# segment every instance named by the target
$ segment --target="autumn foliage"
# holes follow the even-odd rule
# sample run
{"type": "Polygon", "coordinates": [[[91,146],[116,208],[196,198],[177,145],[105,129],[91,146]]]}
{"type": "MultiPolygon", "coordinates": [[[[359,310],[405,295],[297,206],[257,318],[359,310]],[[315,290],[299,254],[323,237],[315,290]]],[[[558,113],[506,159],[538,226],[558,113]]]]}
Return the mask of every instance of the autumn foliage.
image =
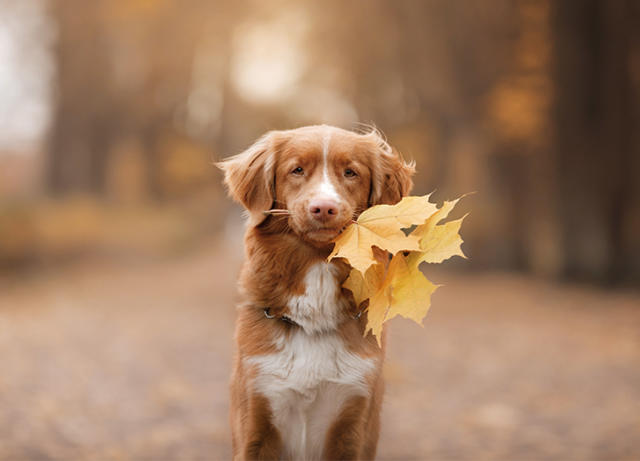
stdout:
{"type": "Polygon", "coordinates": [[[363,212],[335,241],[335,247],[328,259],[343,258],[353,267],[343,287],[351,291],[357,304],[361,307],[368,299],[368,320],[365,334],[371,331],[380,344],[383,323],[398,315],[411,319],[420,324],[430,308],[430,297],[438,286],[429,281],[419,269],[420,263],[440,263],[453,256],[465,256],[461,248],[462,240],[459,233],[463,218],[441,224],[461,198],[446,202],[439,208],[429,201],[429,195],[420,197],[406,197],[395,205],[377,205],[363,212]]]}

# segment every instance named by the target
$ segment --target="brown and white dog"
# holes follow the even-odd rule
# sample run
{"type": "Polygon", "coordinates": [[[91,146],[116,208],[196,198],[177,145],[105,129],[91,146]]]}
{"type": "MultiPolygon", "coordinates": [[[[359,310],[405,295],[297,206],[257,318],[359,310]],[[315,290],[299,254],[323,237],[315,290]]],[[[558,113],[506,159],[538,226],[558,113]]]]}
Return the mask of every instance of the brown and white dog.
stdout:
{"type": "Polygon", "coordinates": [[[350,268],[342,261],[326,262],[333,245],[331,241],[366,208],[378,204],[394,204],[411,190],[413,165],[405,163],[377,132],[357,133],[329,126],[311,126],[285,131],[270,131],[245,151],[220,163],[230,195],[245,207],[250,217],[245,237],[246,259],[239,279],[243,301],[239,308],[236,329],[237,350],[231,384],[231,417],[234,459],[305,459],[371,459],[375,457],[380,421],[379,415],[383,392],[382,367],[384,348],[380,349],[371,335],[363,337],[367,314],[360,316],[350,292],[341,288],[350,268]]]}

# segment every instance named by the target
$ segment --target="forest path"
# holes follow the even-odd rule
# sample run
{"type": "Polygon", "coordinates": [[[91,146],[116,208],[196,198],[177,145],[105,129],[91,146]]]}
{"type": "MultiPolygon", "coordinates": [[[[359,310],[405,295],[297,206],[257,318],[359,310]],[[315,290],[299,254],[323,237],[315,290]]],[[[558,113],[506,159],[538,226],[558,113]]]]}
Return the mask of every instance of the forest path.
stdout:
{"type": "MultiPolygon", "coordinates": [[[[144,459],[163,460],[230,459],[227,386],[231,360],[236,279],[241,251],[235,246],[213,243],[197,253],[157,262],[122,265],[88,263],[27,277],[0,280],[0,460],[47,459],[144,459]]],[[[436,293],[424,329],[406,320],[392,321],[385,372],[387,384],[378,459],[496,460],[541,459],[640,459],[640,295],[624,292],[609,292],[583,287],[563,286],[506,274],[433,273],[434,281],[447,284],[436,293]]]]}

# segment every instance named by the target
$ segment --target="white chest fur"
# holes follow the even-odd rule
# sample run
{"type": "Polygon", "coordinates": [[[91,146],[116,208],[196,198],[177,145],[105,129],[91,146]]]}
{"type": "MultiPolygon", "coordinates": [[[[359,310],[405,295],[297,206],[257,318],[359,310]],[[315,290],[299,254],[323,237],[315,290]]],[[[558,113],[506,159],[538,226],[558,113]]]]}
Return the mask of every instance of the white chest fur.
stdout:
{"type": "Polygon", "coordinates": [[[366,377],[374,368],[373,359],[363,358],[348,351],[335,329],[342,311],[339,286],[328,265],[323,263],[310,268],[305,279],[307,284],[305,294],[295,297],[290,304],[291,317],[303,327],[292,331],[289,336],[279,338],[277,343],[278,353],[248,358],[248,365],[256,366],[258,371],[255,381],[256,389],[267,397],[270,403],[275,425],[281,433],[287,456],[293,459],[320,459],[327,430],[348,398],[357,395],[367,395],[366,377]]]}
{"type": "Polygon", "coordinates": [[[304,279],[305,289],[305,294],[290,297],[288,304],[290,317],[303,328],[306,333],[314,333],[335,330],[344,315],[345,301],[341,294],[341,289],[334,273],[336,267],[329,263],[321,262],[309,267],[304,279]]]}

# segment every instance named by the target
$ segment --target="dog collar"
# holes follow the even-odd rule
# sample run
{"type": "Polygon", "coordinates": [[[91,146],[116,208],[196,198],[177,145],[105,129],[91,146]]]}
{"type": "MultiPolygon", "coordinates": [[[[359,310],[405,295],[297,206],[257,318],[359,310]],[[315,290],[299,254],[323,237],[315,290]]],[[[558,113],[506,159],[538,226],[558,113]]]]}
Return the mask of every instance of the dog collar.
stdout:
{"type": "Polygon", "coordinates": [[[281,316],[279,317],[270,313],[270,308],[268,307],[263,310],[264,314],[267,319],[273,319],[280,320],[290,325],[295,326],[299,326],[299,324],[294,321],[289,317],[285,316],[281,316]]]}
{"type": "MultiPolygon", "coordinates": [[[[299,327],[300,325],[287,316],[281,316],[279,317],[270,313],[270,308],[268,307],[263,309],[264,314],[266,319],[274,319],[282,321],[290,325],[299,327]]],[[[359,320],[362,314],[365,309],[361,309],[357,314],[352,317],[355,320],[359,320]]]]}

